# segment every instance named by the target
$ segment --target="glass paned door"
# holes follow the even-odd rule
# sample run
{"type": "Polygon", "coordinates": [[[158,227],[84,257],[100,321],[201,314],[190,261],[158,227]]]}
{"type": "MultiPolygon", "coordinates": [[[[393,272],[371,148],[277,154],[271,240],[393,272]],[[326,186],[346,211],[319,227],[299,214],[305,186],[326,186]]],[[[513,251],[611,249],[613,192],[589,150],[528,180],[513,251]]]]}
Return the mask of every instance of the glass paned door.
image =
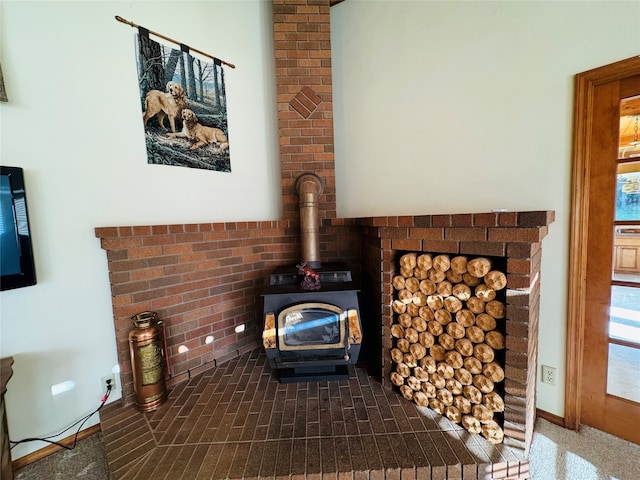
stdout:
{"type": "Polygon", "coordinates": [[[607,394],[640,403],[640,378],[637,373],[640,369],[640,139],[640,114],[624,115],[625,110],[636,110],[635,104],[640,103],[640,96],[621,100],[620,136],[616,175],[615,209],[613,237],[613,254],[608,339],[607,394]]]}
{"type": "MultiPolygon", "coordinates": [[[[635,180],[640,159],[640,139],[636,140],[636,117],[640,115],[640,57],[633,58],[579,74],[576,78],[576,149],[574,175],[573,221],[570,283],[572,292],[568,338],[567,424],[573,428],[585,424],[636,443],[640,444],[640,404],[632,392],[638,391],[634,382],[640,368],[637,356],[640,346],[636,340],[638,328],[637,316],[640,306],[635,300],[640,284],[637,250],[634,245],[640,220],[637,209],[635,180]],[[572,396],[575,387],[580,396],[572,396]]],[[[638,136],[640,138],[640,117],[638,117],[638,136]]]]}

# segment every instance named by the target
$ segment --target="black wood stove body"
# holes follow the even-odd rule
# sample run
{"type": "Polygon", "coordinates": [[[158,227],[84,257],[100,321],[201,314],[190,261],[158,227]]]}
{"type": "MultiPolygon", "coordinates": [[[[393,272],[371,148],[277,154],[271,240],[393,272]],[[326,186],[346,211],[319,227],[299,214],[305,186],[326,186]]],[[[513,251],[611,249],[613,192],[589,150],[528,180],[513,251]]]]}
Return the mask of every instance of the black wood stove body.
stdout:
{"type": "Polygon", "coordinates": [[[327,264],[315,270],[320,280],[320,288],[316,290],[304,290],[301,286],[301,279],[296,268],[280,267],[270,276],[262,294],[264,301],[264,319],[263,344],[271,367],[277,371],[281,382],[286,383],[290,382],[332,380],[348,378],[348,365],[357,363],[362,339],[362,330],[358,300],[358,289],[352,279],[351,272],[340,264],[327,264]]]}

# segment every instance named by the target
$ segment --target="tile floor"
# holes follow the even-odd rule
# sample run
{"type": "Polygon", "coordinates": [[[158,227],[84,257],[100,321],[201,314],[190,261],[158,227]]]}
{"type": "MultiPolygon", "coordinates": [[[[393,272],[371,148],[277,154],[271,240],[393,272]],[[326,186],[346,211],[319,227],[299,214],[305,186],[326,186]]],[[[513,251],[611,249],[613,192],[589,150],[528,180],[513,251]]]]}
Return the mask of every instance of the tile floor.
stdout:
{"type": "Polygon", "coordinates": [[[522,456],[522,451],[501,445],[494,446],[479,436],[470,434],[444,417],[407,401],[395,392],[385,389],[362,368],[352,368],[349,380],[282,384],[275,378],[262,351],[258,349],[238,357],[178,385],[172,389],[168,400],[154,412],[140,413],[132,406],[123,407],[116,401],[101,410],[101,424],[111,479],[195,480],[208,479],[374,480],[378,479],[415,480],[528,479],[529,464],[522,456]]]}

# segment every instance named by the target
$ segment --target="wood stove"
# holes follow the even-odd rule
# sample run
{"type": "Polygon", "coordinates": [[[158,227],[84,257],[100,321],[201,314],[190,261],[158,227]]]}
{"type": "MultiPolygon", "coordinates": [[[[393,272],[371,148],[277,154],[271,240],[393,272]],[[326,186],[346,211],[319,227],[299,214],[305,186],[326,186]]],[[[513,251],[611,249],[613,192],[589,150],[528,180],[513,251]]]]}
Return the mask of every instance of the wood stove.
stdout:
{"type": "Polygon", "coordinates": [[[322,265],[319,258],[319,232],[318,199],[323,193],[323,181],[314,173],[304,173],[297,178],[295,187],[299,197],[301,236],[303,261],[296,268],[281,267],[270,276],[263,293],[264,301],[264,319],[263,342],[271,367],[277,370],[282,382],[341,379],[349,376],[347,365],[357,363],[362,338],[358,300],[358,290],[353,281],[351,273],[343,264],[322,265]]]}
{"type": "Polygon", "coordinates": [[[362,338],[358,300],[358,289],[354,283],[350,271],[341,263],[322,266],[316,270],[320,283],[319,289],[305,291],[300,284],[302,280],[296,268],[280,267],[271,275],[263,291],[264,303],[264,319],[263,344],[271,367],[277,371],[281,382],[324,380],[334,380],[348,378],[348,366],[357,363],[362,338]]]}

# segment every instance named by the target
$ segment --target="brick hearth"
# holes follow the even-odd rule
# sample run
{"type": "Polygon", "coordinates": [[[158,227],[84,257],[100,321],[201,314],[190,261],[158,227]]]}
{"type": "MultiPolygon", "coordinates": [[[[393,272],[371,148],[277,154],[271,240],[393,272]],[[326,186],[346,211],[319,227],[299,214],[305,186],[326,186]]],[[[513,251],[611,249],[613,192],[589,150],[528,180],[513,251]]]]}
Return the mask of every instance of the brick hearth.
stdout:
{"type": "MultiPolygon", "coordinates": [[[[131,328],[130,316],[144,310],[155,310],[167,324],[169,354],[173,375],[168,385],[172,386],[257,347],[262,326],[262,313],[259,296],[264,280],[277,265],[294,264],[299,260],[299,234],[289,221],[139,227],[119,227],[95,229],[107,253],[113,295],[114,315],[124,403],[133,403],[133,388],[127,336],[131,328]],[[243,333],[234,332],[237,325],[246,325],[243,333]],[[184,353],[177,351],[182,344],[190,349],[184,353]],[[213,336],[214,342],[207,343],[207,336],[213,336]]],[[[505,434],[509,437],[506,442],[528,451],[532,437],[534,425],[541,242],[553,218],[553,211],[525,212],[378,217],[357,219],[324,219],[321,231],[321,254],[328,261],[346,261],[361,279],[364,338],[361,362],[387,388],[393,388],[388,381],[390,370],[389,358],[392,291],[391,281],[396,269],[395,260],[405,250],[506,257],[507,285],[505,434]]]]}
{"type": "Polygon", "coordinates": [[[351,368],[349,381],[281,384],[272,375],[263,351],[255,350],[205,372],[173,388],[167,402],[154,412],[141,414],[133,408],[110,404],[101,411],[101,426],[112,480],[158,479],[185,480],[256,480],[260,479],[305,480],[414,480],[527,479],[529,468],[520,451],[502,445],[494,446],[479,436],[470,434],[445,418],[407,402],[398,393],[384,388],[362,368],[351,368]]]}

